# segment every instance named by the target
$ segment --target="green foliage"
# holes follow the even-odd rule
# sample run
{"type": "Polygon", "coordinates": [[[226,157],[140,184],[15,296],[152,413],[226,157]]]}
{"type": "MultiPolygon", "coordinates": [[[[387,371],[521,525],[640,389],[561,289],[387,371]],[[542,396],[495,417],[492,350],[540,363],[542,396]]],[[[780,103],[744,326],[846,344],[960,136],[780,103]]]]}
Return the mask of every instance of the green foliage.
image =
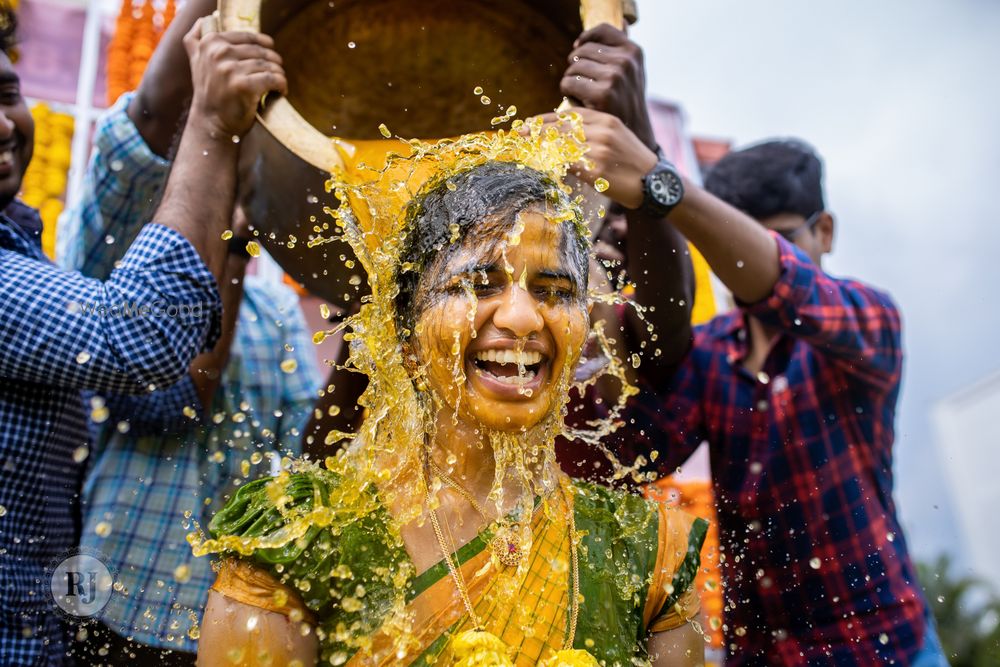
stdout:
{"type": "Polygon", "coordinates": [[[953,571],[950,556],[941,555],[933,565],[918,563],[918,574],[937,624],[939,635],[946,655],[952,667],[995,667],[1000,664],[1000,597],[988,583],[976,577],[962,575],[953,571]]]}

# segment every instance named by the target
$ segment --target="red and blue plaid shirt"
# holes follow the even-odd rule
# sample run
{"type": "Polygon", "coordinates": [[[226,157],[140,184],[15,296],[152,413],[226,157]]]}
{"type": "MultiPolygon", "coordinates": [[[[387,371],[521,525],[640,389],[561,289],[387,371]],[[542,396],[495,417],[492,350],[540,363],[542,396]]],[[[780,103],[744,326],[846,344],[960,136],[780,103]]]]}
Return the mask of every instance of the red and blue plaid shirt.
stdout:
{"type": "Polygon", "coordinates": [[[708,442],[720,525],[725,606],[726,664],[841,665],[907,664],[923,643],[925,606],[892,500],[893,425],[902,367],[900,314],[887,295],[857,282],[829,277],[796,247],[775,235],[780,250],[781,276],[769,297],[696,327],[692,349],[665,391],[643,391],[625,414],[628,442],[619,447],[626,461],[655,450],[659,456],[646,468],[668,475],[704,441],[708,442]],[[749,351],[746,317],[750,315],[780,332],[759,374],[751,374],[742,364],[749,351]]]}

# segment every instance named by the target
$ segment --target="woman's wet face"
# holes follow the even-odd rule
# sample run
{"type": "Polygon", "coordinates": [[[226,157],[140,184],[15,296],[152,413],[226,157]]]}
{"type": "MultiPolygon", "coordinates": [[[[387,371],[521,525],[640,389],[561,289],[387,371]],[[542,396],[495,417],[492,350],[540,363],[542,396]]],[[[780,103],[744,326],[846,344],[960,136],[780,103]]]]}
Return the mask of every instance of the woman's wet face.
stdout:
{"type": "Polygon", "coordinates": [[[458,417],[497,430],[508,431],[531,427],[560,406],[565,397],[567,373],[575,366],[588,332],[585,286],[569,252],[564,235],[576,233],[564,225],[556,225],[536,210],[527,210],[501,225],[500,232],[483,233],[484,222],[475,224],[460,242],[461,246],[442,260],[431,263],[421,277],[414,299],[419,309],[412,342],[418,360],[426,369],[427,383],[449,409],[458,408],[458,417]]]}

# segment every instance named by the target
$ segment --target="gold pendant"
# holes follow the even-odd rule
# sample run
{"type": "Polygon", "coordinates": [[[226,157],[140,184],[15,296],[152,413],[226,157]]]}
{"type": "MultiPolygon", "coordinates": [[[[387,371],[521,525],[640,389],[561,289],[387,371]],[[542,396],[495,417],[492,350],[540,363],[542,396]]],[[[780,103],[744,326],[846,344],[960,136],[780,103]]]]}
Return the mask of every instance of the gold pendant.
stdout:
{"type": "Polygon", "coordinates": [[[508,527],[499,527],[490,544],[491,550],[496,559],[505,567],[515,567],[519,565],[522,557],[522,551],[519,537],[513,530],[508,527]]]}

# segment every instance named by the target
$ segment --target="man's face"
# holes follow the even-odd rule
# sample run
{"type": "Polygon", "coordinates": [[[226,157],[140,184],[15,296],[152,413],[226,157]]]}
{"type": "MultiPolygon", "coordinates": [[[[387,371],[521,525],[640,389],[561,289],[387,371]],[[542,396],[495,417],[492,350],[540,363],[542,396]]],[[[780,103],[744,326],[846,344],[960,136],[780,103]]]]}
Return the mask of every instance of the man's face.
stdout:
{"type": "Polygon", "coordinates": [[[20,81],[8,56],[0,51],[0,209],[5,208],[13,200],[20,188],[24,174],[30,162],[33,150],[34,122],[20,89],[20,81]]]}
{"type": "Polygon", "coordinates": [[[783,213],[761,220],[761,224],[768,229],[780,233],[804,251],[815,264],[821,265],[822,256],[832,250],[834,223],[833,217],[827,212],[821,211],[814,218],[808,219],[801,215],[792,213],[783,213]]]}
{"type": "Polygon", "coordinates": [[[525,224],[518,238],[509,236],[491,248],[464,247],[450,257],[437,276],[423,279],[435,281],[427,289],[437,293],[425,295],[427,305],[417,319],[413,346],[419,362],[425,366],[429,388],[452,410],[459,404],[459,418],[474,427],[481,425],[494,430],[511,431],[534,426],[561,404],[565,373],[576,365],[589,328],[583,288],[563,249],[561,228],[539,213],[525,212],[519,218],[525,224]]]}

